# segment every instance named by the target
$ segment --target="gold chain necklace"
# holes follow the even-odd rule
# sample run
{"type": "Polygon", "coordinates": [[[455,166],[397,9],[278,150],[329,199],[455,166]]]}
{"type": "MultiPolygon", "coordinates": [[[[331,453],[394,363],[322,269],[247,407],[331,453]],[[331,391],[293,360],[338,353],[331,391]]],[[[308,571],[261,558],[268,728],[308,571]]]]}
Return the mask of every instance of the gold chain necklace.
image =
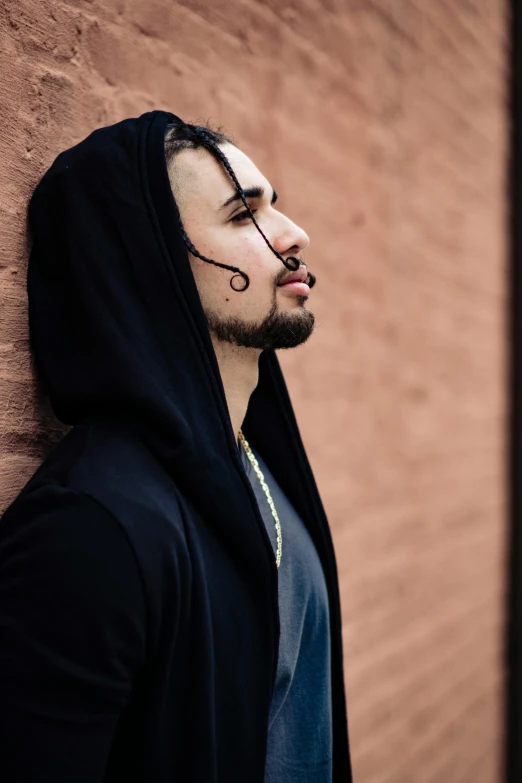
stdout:
{"type": "Polygon", "coordinates": [[[241,430],[239,432],[239,439],[242,444],[248,458],[258,478],[266,496],[271,512],[275,521],[275,525],[277,538],[276,565],[279,569],[282,555],[282,534],[280,522],[271,494],[257,460],[252,451],[241,430]]]}

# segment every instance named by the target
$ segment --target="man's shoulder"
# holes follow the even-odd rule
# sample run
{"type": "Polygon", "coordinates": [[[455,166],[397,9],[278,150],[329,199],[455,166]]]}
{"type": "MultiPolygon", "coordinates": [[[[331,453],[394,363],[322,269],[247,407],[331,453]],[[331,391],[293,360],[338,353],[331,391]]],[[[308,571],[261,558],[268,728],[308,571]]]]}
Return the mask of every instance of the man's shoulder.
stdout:
{"type": "Polygon", "coordinates": [[[142,574],[127,536],[111,513],[93,497],[54,482],[42,482],[24,489],[3,514],[0,524],[0,569],[2,586],[31,582],[36,590],[45,590],[57,600],[81,602],[84,606],[102,603],[96,598],[113,591],[114,584],[121,585],[121,590],[127,590],[130,602],[135,596],[138,603],[142,601],[142,574]]]}
{"type": "Polygon", "coordinates": [[[176,509],[178,493],[174,484],[161,463],[138,435],[132,429],[123,427],[115,423],[100,421],[73,427],[48,455],[20,494],[27,494],[59,486],[94,499],[108,510],[116,511],[118,506],[123,509],[129,505],[155,508],[163,512],[167,510],[172,514],[176,509]]]}
{"type": "Polygon", "coordinates": [[[104,538],[116,535],[114,528],[119,528],[119,534],[132,550],[146,581],[159,569],[164,572],[166,552],[171,566],[180,566],[187,554],[180,498],[175,486],[163,467],[141,440],[130,430],[104,423],[96,423],[72,428],[48,456],[6,512],[0,524],[0,539],[10,529],[18,535],[29,526],[35,531],[41,529],[56,540],[59,536],[96,537],[97,545],[103,546],[104,538]]]}

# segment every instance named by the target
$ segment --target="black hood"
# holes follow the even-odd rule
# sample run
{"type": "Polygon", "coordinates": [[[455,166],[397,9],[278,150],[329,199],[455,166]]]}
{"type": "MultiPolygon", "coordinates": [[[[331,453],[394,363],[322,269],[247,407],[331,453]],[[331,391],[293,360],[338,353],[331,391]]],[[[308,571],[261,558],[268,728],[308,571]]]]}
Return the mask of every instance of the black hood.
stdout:
{"type": "MultiPolygon", "coordinates": [[[[175,479],[202,510],[227,498],[235,498],[238,511],[244,503],[251,504],[247,479],[238,484],[239,460],[218,366],[181,233],[179,215],[169,181],[164,150],[166,124],[179,118],[166,112],[156,111],[94,131],[87,139],[59,155],[36,188],[28,211],[34,241],[28,271],[30,334],[37,367],[57,418],[71,426],[92,419],[116,420],[137,431],[175,479]]],[[[245,429],[256,442],[275,429],[283,433],[280,420],[285,402],[292,420],[293,415],[275,353],[267,351],[261,363],[259,389],[252,399],[245,429]]],[[[279,456],[290,460],[288,430],[279,456]]],[[[228,533],[234,538],[232,513],[228,533]]],[[[294,440],[299,438],[294,420],[294,440]]]]}
{"type": "MultiPolygon", "coordinates": [[[[238,454],[217,362],[181,233],[179,215],[169,181],[163,143],[167,124],[179,118],[167,112],[156,111],[97,130],[77,145],[59,155],[36,188],[28,211],[34,241],[28,271],[30,333],[36,364],[56,416],[69,425],[100,418],[120,421],[136,430],[191,496],[200,500],[202,488],[209,499],[215,493],[237,495],[238,454]]],[[[304,496],[303,484],[312,488],[315,502],[320,504],[275,352],[266,350],[261,358],[259,385],[250,402],[244,429],[263,454],[280,482],[306,520],[311,509],[304,496]]]]}
{"type": "MultiPolygon", "coordinates": [[[[164,150],[166,124],[179,119],[168,112],[156,111],[97,130],[77,145],[59,155],[36,188],[28,212],[34,241],[28,271],[30,333],[36,364],[56,416],[70,426],[91,418],[118,419],[137,430],[173,475],[193,485],[196,493],[238,457],[217,362],[181,233],[179,215],[169,181],[164,150]]],[[[260,384],[252,399],[245,427],[261,449],[267,433],[287,429],[278,452],[281,460],[290,459],[288,423],[294,440],[299,437],[275,353],[267,350],[260,364],[260,384]],[[285,407],[291,419],[281,430],[285,407]]]]}

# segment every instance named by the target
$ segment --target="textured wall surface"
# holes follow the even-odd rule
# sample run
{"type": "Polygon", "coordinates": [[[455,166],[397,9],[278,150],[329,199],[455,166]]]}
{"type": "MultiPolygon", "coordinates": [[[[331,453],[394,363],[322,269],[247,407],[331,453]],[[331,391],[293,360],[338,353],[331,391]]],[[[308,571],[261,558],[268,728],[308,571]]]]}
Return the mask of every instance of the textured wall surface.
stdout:
{"type": "Polygon", "coordinates": [[[2,323],[0,336],[1,506],[13,498],[61,432],[34,381],[27,342],[25,280],[27,246],[25,215],[30,190],[57,153],[97,127],[154,108],[168,108],[191,120],[211,119],[226,125],[277,187],[282,208],[305,227],[312,240],[307,259],[320,280],[312,295],[319,325],[310,343],[282,358],[304,436],[334,532],[342,588],[349,714],[357,783],[495,783],[500,780],[502,599],[505,525],[506,312],[505,209],[507,14],[503,0],[211,0],[70,0],[3,0],[0,39],[0,162],[0,290],[2,323]]]}

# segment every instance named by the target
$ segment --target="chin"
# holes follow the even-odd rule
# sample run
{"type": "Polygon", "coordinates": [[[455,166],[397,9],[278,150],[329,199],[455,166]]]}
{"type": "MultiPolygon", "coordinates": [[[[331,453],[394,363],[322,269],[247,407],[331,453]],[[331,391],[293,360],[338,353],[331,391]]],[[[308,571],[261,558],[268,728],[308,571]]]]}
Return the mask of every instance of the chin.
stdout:
{"type": "Polygon", "coordinates": [[[293,301],[289,302],[289,306],[284,308],[279,308],[285,311],[291,310],[296,308],[305,309],[309,309],[307,305],[309,297],[307,296],[302,296],[300,295],[295,297],[293,301]]]}

